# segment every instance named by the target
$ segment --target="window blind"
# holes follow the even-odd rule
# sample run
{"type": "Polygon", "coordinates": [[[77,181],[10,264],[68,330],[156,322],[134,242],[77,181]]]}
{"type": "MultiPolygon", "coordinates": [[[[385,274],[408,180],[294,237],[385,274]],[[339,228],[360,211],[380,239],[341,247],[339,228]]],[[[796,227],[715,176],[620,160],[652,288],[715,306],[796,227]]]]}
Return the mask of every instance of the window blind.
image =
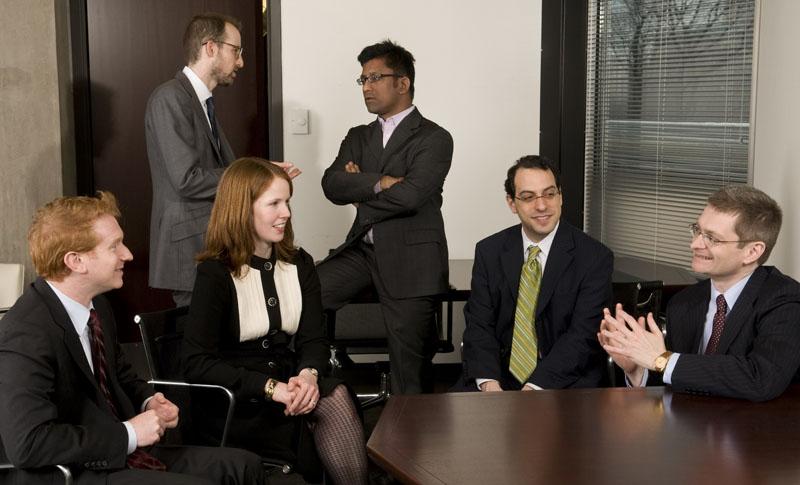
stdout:
{"type": "Polygon", "coordinates": [[[691,266],[689,224],[695,221],[709,194],[723,185],[748,182],[748,155],[754,12],[754,0],[591,0],[589,11],[584,229],[605,243],[616,253],[681,267],[691,266]]]}

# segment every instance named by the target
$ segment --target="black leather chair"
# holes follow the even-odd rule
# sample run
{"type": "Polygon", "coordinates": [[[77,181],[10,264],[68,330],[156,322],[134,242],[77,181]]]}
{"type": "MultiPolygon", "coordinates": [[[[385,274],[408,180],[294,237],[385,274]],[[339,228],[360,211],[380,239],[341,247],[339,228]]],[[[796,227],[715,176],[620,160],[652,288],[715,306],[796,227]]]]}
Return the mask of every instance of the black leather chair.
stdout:
{"type": "MultiPolygon", "coordinates": [[[[613,282],[614,307],[618,302],[622,304],[624,310],[635,318],[652,313],[663,334],[666,335],[663,315],[661,309],[661,304],[663,289],[663,281],[635,281],[631,282],[613,282]]],[[[624,372],[608,356],[607,365],[609,382],[611,387],[625,386],[624,372]]]]}
{"type": "MultiPolygon", "coordinates": [[[[139,327],[148,367],[151,375],[150,383],[155,386],[163,386],[176,388],[177,392],[170,393],[170,398],[182,409],[189,409],[193,390],[213,391],[228,401],[228,409],[219,446],[225,446],[236,402],[233,392],[223,386],[210,384],[190,383],[183,380],[180,370],[181,347],[184,326],[188,315],[188,306],[134,315],[134,321],[139,327]]],[[[191,413],[182,413],[177,437],[166,443],[178,444],[196,440],[192,430],[191,413]]],[[[292,464],[262,456],[262,463],[268,468],[279,469],[285,474],[291,473],[293,468],[292,464]]]]}
{"type": "MultiPolygon", "coordinates": [[[[327,336],[331,345],[330,365],[333,375],[338,373],[354,364],[349,355],[368,354],[388,354],[388,344],[380,304],[374,289],[370,288],[360,294],[349,303],[337,311],[329,310],[325,311],[327,336]]],[[[447,293],[437,296],[438,303],[435,319],[438,336],[436,347],[436,353],[447,353],[455,351],[452,340],[453,316],[453,302],[458,301],[466,301],[469,291],[450,289],[447,293]]],[[[390,374],[386,365],[376,363],[380,378],[379,390],[375,393],[357,393],[363,410],[382,403],[390,397],[390,374]]]]}

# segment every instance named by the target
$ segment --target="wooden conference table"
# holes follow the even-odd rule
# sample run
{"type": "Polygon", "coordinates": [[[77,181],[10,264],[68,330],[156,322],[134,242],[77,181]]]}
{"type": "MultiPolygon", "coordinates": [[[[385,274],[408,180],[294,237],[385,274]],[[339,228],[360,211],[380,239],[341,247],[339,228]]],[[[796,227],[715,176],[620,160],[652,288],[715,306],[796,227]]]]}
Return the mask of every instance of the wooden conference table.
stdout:
{"type": "Polygon", "coordinates": [[[524,392],[440,394],[390,397],[367,446],[370,458],[403,483],[440,484],[664,484],[676,485],[717,484],[723,485],[800,483],[800,385],[775,400],[763,403],[672,393],[664,388],[630,389],[618,388],[524,392]]]}

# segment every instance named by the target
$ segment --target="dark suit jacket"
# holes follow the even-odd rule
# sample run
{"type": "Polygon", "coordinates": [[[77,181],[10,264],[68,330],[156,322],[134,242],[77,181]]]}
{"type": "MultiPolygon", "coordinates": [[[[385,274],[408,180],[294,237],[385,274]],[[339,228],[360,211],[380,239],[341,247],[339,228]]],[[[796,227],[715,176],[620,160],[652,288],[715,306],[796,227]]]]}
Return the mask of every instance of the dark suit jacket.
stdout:
{"type": "Polygon", "coordinates": [[[150,232],[149,286],[191,292],[195,276],[195,255],[202,250],[204,237],[219,180],[224,169],[235,157],[219,123],[220,150],[216,147],[208,121],[198,98],[189,80],[181,71],[174,78],[155,89],[148,102],[145,117],[145,129],[153,192],[150,232]]]}
{"type": "Polygon", "coordinates": [[[369,229],[373,229],[374,248],[378,269],[391,296],[395,298],[407,298],[437,294],[445,291],[448,286],[448,250],[441,210],[443,184],[451,164],[453,149],[452,136],[444,129],[423,117],[415,108],[395,129],[386,147],[382,147],[382,129],[378,121],[352,128],[343,141],[335,161],[324,173],[322,185],[326,197],[334,203],[341,205],[358,203],[357,215],[344,243],[328,257],[333,257],[344,248],[359,241],[369,229]],[[376,194],[373,188],[383,175],[405,178],[402,182],[376,194]],[[354,161],[360,168],[361,174],[347,174],[343,168],[348,161],[354,161]]]}
{"type": "Polygon", "coordinates": [[[783,393],[792,381],[799,382],[800,378],[800,284],[771,266],[761,266],[754,272],[727,317],[716,353],[710,356],[698,355],[703,335],[703,329],[710,298],[710,279],[700,282],[673,296],[667,308],[667,325],[666,348],[681,353],[672,375],[672,388],[676,391],[718,395],[760,401],[771,399],[783,393]]]}
{"type": "MultiPolygon", "coordinates": [[[[77,334],[63,306],[45,281],[39,277],[26,291],[0,322],[0,435],[10,461],[18,467],[25,468],[57,464],[70,464],[78,476],[98,471],[101,476],[107,472],[126,467],[128,436],[124,425],[111,413],[93,376],[77,334]]],[[[103,297],[96,297],[94,305],[103,324],[109,374],[109,386],[124,421],[134,416],[141,403],[155,392],[148,384],[136,376],[121,354],[117,344],[114,318],[109,305],[103,297]]]]}
{"type": "MultiPolygon", "coordinates": [[[[535,322],[540,359],[528,381],[545,389],[576,387],[598,387],[604,378],[604,354],[595,337],[602,318],[602,309],[611,302],[612,286],[613,254],[608,248],[562,220],[555,235],[543,274],[537,304],[535,322]]],[[[497,379],[504,389],[519,389],[520,385],[508,371],[519,282],[524,258],[520,225],[515,225],[477,243],[472,276],[471,295],[464,309],[466,326],[463,343],[464,388],[475,390],[475,378],[497,379]]]]}

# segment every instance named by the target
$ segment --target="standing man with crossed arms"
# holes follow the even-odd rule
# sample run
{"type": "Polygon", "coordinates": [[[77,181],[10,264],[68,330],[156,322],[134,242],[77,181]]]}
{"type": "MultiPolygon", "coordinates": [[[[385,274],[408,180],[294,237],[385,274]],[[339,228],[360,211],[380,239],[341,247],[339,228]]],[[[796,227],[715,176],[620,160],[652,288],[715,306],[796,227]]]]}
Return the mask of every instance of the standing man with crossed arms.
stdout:
{"type": "Polygon", "coordinates": [[[413,104],[415,74],[413,54],[388,40],[364,48],[357,58],[363,70],[358,80],[368,111],[379,116],[372,123],[351,128],[342,143],[335,161],[324,173],[322,186],[327,198],[337,205],[354,204],[358,212],[344,243],[317,267],[322,287],[322,302],[325,309],[339,309],[366,288],[373,286],[378,295],[388,335],[392,393],[412,394],[432,389],[432,359],[437,338],[435,324],[436,295],[445,292],[448,286],[448,250],[441,210],[443,185],[452,160],[453,142],[449,132],[424,117],[413,104]]]}

